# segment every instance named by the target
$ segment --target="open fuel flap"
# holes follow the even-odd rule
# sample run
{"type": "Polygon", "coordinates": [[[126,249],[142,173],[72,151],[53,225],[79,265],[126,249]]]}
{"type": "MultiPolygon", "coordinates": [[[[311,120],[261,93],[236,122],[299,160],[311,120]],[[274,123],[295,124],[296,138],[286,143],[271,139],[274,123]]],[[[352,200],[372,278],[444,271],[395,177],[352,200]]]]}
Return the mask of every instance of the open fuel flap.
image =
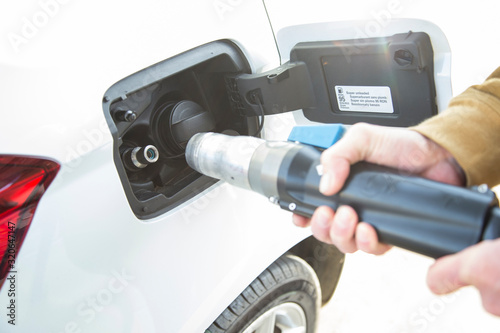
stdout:
{"type": "Polygon", "coordinates": [[[104,112],[114,139],[114,160],[132,210],[138,218],[147,219],[171,210],[212,185],[215,181],[192,170],[185,161],[184,152],[188,140],[196,133],[208,131],[230,133],[234,135],[259,135],[264,116],[302,109],[307,118],[315,122],[352,124],[360,121],[392,126],[411,126],[437,113],[433,63],[433,50],[428,34],[412,31],[387,37],[356,40],[309,42],[298,43],[290,52],[290,61],[266,73],[252,73],[244,54],[234,43],[226,40],[216,41],[196,48],[140,71],[116,83],[105,93],[103,101],[104,112]]]}
{"type": "Polygon", "coordinates": [[[319,122],[352,124],[360,121],[389,126],[412,126],[437,113],[433,60],[433,50],[429,37],[425,32],[410,32],[387,37],[336,41],[302,42],[294,46],[290,55],[290,61],[275,69],[261,74],[244,74],[235,76],[230,79],[232,87],[238,87],[231,92],[233,108],[246,115],[258,114],[260,107],[256,100],[256,95],[264,105],[265,114],[274,114],[301,109],[308,120],[319,122]]]}

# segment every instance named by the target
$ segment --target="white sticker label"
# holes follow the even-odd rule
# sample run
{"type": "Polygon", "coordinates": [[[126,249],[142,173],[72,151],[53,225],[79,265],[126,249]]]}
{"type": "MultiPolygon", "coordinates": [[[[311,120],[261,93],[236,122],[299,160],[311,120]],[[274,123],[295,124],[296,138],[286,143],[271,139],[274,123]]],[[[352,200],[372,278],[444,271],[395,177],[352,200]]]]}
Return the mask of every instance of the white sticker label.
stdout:
{"type": "Polygon", "coordinates": [[[335,91],[337,99],[338,105],[340,111],[361,112],[390,113],[394,113],[390,88],[387,86],[335,86],[335,91]]]}

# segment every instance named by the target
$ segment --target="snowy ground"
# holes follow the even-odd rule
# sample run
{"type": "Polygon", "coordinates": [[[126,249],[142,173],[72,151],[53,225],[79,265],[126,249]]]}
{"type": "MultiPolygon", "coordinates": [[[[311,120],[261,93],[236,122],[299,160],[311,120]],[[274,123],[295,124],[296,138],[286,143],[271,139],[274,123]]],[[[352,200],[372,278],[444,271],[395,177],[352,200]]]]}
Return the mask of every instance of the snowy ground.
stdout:
{"type": "Polygon", "coordinates": [[[460,333],[479,332],[483,333],[500,332],[500,319],[485,312],[482,307],[479,295],[475,289],[468,287],[450,295],[438,297],[432,294],[426,287],[425,280],[427,269],[432,263],[431,259],[399,249],[393,249],[386,254],[378,257],[360,252],[347,256],[343,274],[334,297],[322,310],[318,333],[355,333],[359,332],[408,333],[440,333],[447,332],[460,333]]]}

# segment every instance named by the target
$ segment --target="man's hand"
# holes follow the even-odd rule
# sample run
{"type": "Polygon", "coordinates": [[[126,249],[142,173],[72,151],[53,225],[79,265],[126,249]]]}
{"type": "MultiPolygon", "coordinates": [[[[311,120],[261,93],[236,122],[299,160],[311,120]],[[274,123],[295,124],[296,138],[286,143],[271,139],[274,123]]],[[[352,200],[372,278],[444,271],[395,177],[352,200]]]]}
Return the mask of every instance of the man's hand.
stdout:
{"type": "MultiPolygon", "coordinates": [[[[320,191],[326,195],[332,195],[338,192],[342,187],[349,174],[351,164],[361,161],[365,161],[396,168],[403,171],[441,182],[457,185],[464,185],[464,179],[463,172],[449,152],[440,146],[416,132],[406,129],[386,127],[364,124],[356,124],[351,127],[341,140],[322,154],[321,160],[324,172],[320,184],[320,191]]],[[[351,207],[343,206],[336,211],[324,206],[318,208],[310,220],[297,215],[293,217],[294,223],[299,226],[304,227],[310,224],[315,237],[324,242],[334,244],[342,251],[346,253],[351,253],[360,249],[371,254],[382,254],[390,248],[388,245],[379,243],[374,228],[365,223],[358,223],[358,216],[351,207]]]]}
{"type": "Polygon", "coordinates": [[[452,292],[464,286],[471,285],[476,287],[479,291],[481,295],[483,306],[487,311],[500,317],[500,239],[492,241],[484,241],[476,245],[470,247],[456,254],[443,257],[437,260],[429,270],[427,278],[427,284],[432,291],[437,294],[444,294],[452,292]]]}
{"type": "MultiPolygon", "coordinates": [[[[389,128],[363,124],[353,126],[339,142],[324,152],[322,158],[324,174],[321,180],[320,191],[326,195],[332,195],[341,189],[349,173],[350,165],[362,160],[391,167],[434,180],[456,185],[464,185],[463,172],[454,159],[445,149],[416,132],[405,129],[389,128]]],[[[500,316],[500,239],[493,241],[484,241],[455,254],[438,259],[429,270],[427,280],[430,289],[436,294],[445,294],[467,285],[475,286],[480,292],[484,308],[492,314],[500,316]]],[[[318,207],[311,220],[297,215],[293,217],[295,225],[304,227],[310,225],[314,236],[322,241],[336,245],[343,252],[354,252],[359,249],[374,254],[382,254],[390,248],[387,244],[378,243],[377,235],[373,227],[366,223],[358,223],[357,213],[350,207],[342,206],[334,213],[329,207],[318,207]]]]}

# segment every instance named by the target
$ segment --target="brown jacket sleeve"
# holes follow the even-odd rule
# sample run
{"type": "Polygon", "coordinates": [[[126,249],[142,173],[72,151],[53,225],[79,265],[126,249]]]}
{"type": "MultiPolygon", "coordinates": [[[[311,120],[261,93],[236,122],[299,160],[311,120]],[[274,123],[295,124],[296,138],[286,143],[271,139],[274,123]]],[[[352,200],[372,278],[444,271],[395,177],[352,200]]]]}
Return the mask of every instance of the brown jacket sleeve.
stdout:
{"type": "Polygon", "coordinates": [[[465,91],[451,100],[448,109],[436,116],[431,118],[412,128],[439,144],[451,153],[465,172],[467,186],[485,183],[492,187],[500,183],[500,66],[488,78],[483,84],[470,87],[465,91]]]}

